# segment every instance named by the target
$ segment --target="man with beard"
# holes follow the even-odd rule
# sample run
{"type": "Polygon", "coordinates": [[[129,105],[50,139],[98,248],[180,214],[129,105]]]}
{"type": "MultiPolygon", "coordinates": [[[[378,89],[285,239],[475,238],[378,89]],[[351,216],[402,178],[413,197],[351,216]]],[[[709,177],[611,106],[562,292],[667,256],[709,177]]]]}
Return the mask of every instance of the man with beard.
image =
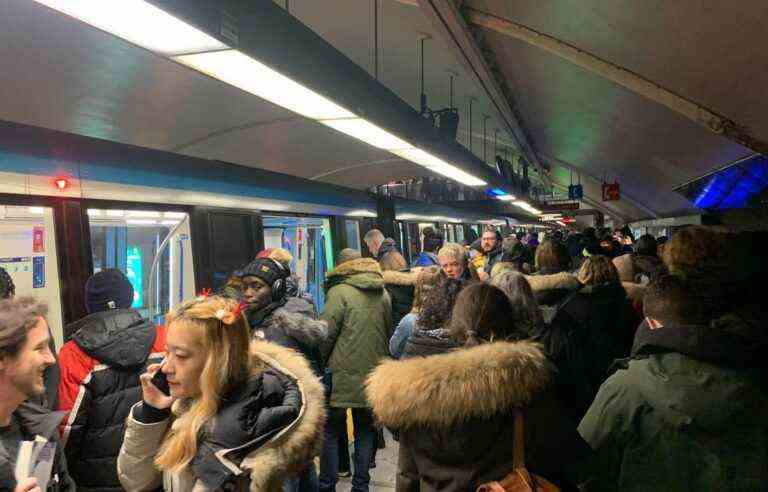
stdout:
{"type": "Polygon", "coordinates": [[[75,491],[75,486],[67,471],[65,459],[58,438],[58,427],[65,414],[58,412],[52,412],[27,400],[40,397],[45,391],[43,376],[45,369],[55,363],[55,359],[49,347],[50,335],[45,316],[48,308],[31,297],[22,297],[17,299],[0,301],[0,489],[18,492],[42,492],[34,478],[28,478],[16,483],[14,472],[19,449],[22,441],[34,440],[38,436],[56,443],[56,448],[51,476],[47,485],[47,491],[75,491]]]}
{"type": "Polygon", "coordinates": [[[483,269],[478,269],[477,273],[480,280],[485,281],[490,278],[490,273],[494,265],[502,260],[503,255],[502,246],[502,238],[500,233],[496,230],[492,228],[488,228],[483,231],[481,238],[481,245],[483,252],[483,254],[486,258],[485,264],[483,269]]]}

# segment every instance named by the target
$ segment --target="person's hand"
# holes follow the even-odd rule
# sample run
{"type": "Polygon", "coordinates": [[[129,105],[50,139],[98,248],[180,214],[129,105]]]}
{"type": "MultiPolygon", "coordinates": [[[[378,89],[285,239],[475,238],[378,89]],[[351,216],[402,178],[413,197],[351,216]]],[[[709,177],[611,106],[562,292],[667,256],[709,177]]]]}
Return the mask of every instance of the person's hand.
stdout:
{"type": "Polygon", "coordinates": [[[29,478],[24,479],[17,483],[16,488],[15,486],[14,492],[41,492],[41,489],[37,485],[36,478],[32,477],[27,477],[29,478]]]}
{"type": "Polygon", "coordinates": [[[485,270],[481,268],[477,268],[477,273],[479,280],[484,282],[488,280],[490,277],[490,275],[484,271],[485,270]]]}
{"type": "Polygon", "coordinates": [[[152,364],[147,367],[147,372],[141,375],[140,378],[142,389],[143,400],[152,407],[159,409],[165,409],[170,408],[174,400],[173,398],[162,393],[151,381],[156,372],[161,369],[161,364],[152,364]]]}

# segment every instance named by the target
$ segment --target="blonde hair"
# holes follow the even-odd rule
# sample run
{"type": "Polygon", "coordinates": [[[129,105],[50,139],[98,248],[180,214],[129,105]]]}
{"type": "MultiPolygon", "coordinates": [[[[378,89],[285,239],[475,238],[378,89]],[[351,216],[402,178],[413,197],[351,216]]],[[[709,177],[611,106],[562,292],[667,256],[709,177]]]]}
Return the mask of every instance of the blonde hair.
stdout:
{"type": "Polygon", "coordinates": [[[198,437],[203,426],[218,413],[220,402],[231,390],[245,383],[251,372],[249,353],[250,334],[244,318],[240,313],[238,302],[219,296],[213,296],[189,301],[167,316],[167,325],[180,324],[183,328],[194,332],[206,354],[206,361],[200,377],[200,396],[175,402],[172,410],[177,417],[165,438],[155,459],[156,467],[175,473],[190,463],[197,453],[198,437]]]}
{"type": "Polygon", "coordinates": [[[443,257],[450,257],[454,258],[457,262],[463,262],[467,259],[467,255],[466,251],[463,246],[457,243],[449,242],[443,245],[440,249],[437,254],[438,258],[443,257]]]}
{"type": "Polygon", "coordinates": [[[612,261],[605,256],[599,255],[595,255],[586,258],[579,271],[577,277],[580,282],[585,285],[598,285],[610,282],[619,282],[619,276],[618,271],[612,261]]]}

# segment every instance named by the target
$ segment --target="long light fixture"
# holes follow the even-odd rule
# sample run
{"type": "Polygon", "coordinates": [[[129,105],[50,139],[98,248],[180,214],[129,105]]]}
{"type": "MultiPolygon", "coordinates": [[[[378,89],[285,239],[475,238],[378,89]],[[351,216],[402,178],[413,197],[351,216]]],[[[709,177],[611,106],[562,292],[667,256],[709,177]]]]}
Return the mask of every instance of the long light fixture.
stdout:
{"type": "Polygon", "coordinates": [[[498,195],[495,197],[499,200],[504,201],[512,201],[516,200],[516,197],[513,195],[506,194],[508,195],[498,195]]]}
{"type": "Polygon", "coordinates": [[[354,118],[354,114],[320,95],[237,50],[228,50],[177,56],[171,58],[183,64],[289,110],[315,120],[354,118]]]}
{"type": "Polygon", "coordinates": [[[152,51],[168,57],[182,64],[272,103],[318,122],[373,146],[390,152],[467,186],[484,186],[486,182],[418,148],[346,109],[323,96],[236,49],[231,48],[205,33],[144,0],[122,0],[118,2],[93,0],[35,0],[40,3],[152,51]]]}
{"type": "Polygon", "coordinates": [[[420,165],[434,172],[463,184],[470,186],[482,186],[487,184],[486,182],[428,153],[418,148],[399,150],[392,150],[393,154],[420,165]]]}
{"type": "Polygon", "coordinates": [[[527,202],[519,200],[520,201],[514,201],[513,204],[518,207],[532,214],[536,215],[540,215],[543,213],[542,212],[529,204],[527,202]]]}
{"type": "Polygon", "coordinates": [[[37,2],[82,21],[97,28],[110,33],[149,50],[168,56],[185,53],[191,53],[225,49],[228,47],[214,38],[147,2],[142,0],[125,0],[115,1],[93,0],[36,0],[37,2]]]}

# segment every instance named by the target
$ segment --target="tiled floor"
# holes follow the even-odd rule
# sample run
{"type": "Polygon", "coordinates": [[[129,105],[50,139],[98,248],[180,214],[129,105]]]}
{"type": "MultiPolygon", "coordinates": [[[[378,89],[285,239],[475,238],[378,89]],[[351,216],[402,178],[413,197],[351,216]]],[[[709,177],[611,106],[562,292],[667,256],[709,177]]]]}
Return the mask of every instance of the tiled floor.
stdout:
{"type": "MultiPolygon", "coordinates": [[[[378,451],[376,461],[377,465],[376,468],[370,470],[371,478],[370,491],[389,491],[394,490],[397,467],[398,444],[392,438],[391,434],[385,430],[386,448],[378,451]]],[[[351,478],[340,478],[336,488],[337,492],[347,492],[351,491],[351,478]]],[[[354,450],[352,444],[350,447],[350,456],[354,450]]]]}

